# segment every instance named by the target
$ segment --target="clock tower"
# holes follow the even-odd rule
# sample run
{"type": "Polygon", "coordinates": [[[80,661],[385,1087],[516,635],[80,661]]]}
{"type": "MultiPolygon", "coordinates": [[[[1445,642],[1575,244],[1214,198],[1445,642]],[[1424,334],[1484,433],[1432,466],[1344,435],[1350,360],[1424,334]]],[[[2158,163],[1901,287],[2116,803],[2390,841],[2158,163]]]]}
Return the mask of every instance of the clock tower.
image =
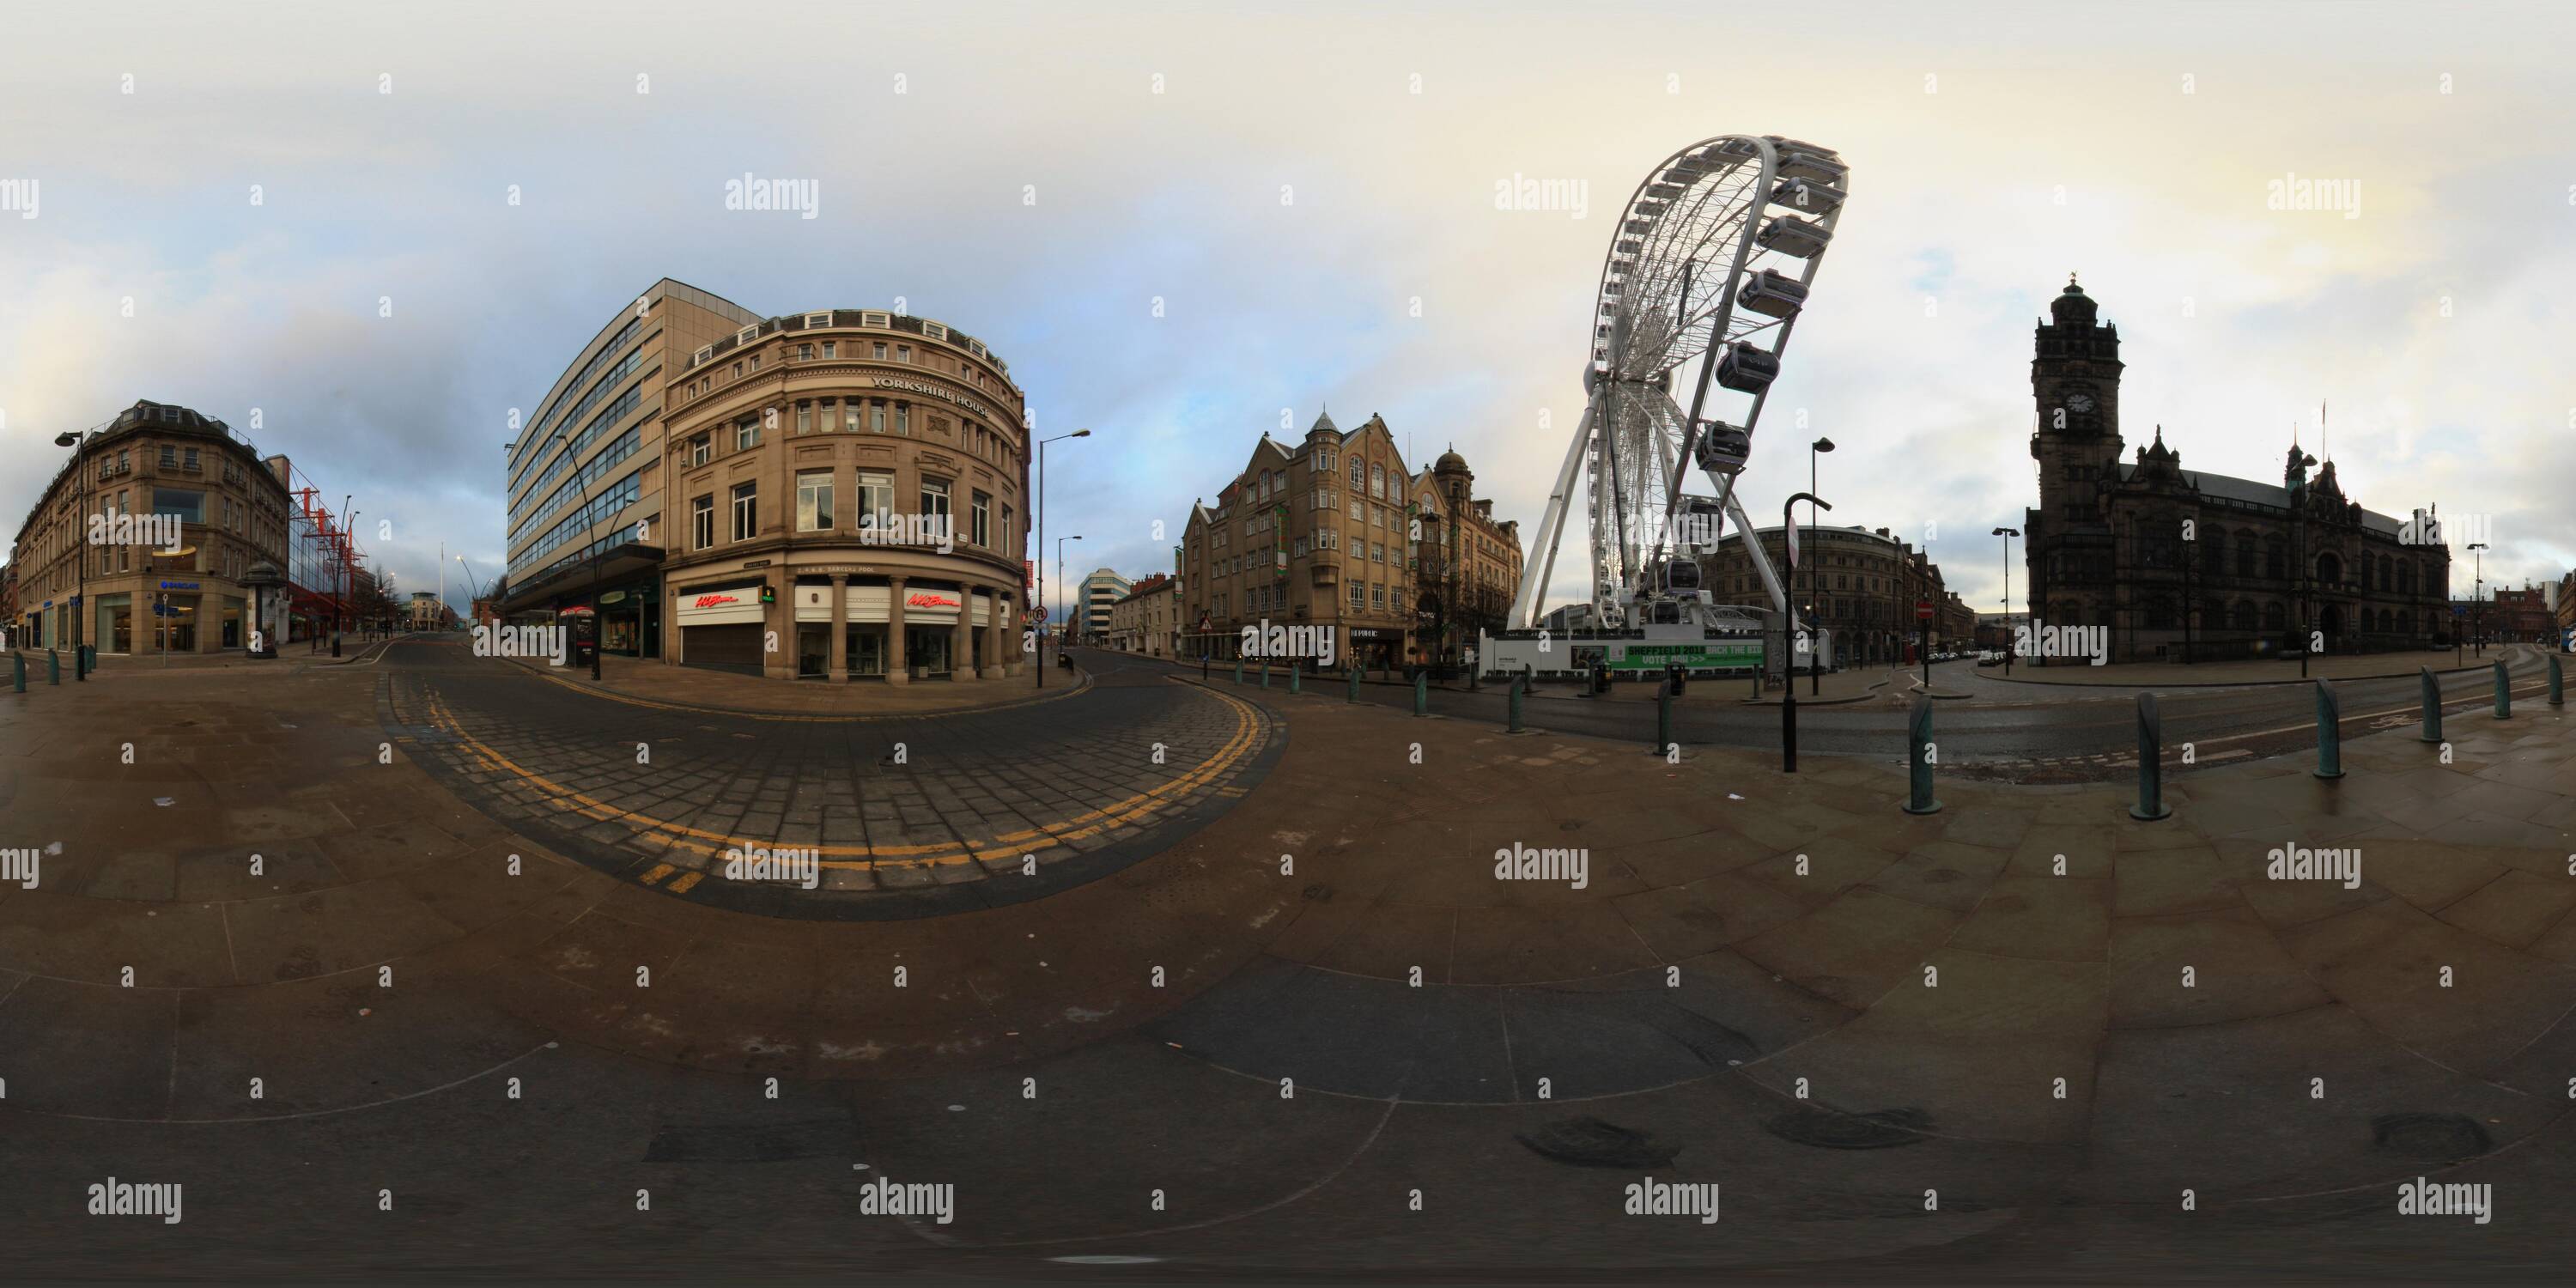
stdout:
{"type": "Polygon", "coordinates": [[[2102,492],[2117,481],[2123,440],[2119,430],[2119,341],[2115,325],[2097,321],[2097,307],[2072,276],[2050,307],[2051,319],[2035,327],[2032,375],[2036,420],[2029,451],[2037,464],[2039,505],[2025,515],[2031,609],[2043,622],[2059,625],[2109,624],[2112,599],[2112,532],[2099,500],[2102,492]]]}

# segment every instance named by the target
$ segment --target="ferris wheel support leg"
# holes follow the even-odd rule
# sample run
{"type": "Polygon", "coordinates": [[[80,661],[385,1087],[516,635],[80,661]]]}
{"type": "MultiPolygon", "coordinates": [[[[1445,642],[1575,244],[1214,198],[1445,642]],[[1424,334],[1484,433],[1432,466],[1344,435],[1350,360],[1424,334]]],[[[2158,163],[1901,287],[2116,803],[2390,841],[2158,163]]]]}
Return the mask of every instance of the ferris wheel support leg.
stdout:
{"type": "Polygon", "coordinates": [[[1591,437],[1599,405],[1597,392],[1588,402],[1534,536],[1533,557],[1525,562],[1523,575],[1510,615],[1510,624],[1517,629],[1531,629],[1536,625],[1562,536],[1585,449],[1591,437]]]}

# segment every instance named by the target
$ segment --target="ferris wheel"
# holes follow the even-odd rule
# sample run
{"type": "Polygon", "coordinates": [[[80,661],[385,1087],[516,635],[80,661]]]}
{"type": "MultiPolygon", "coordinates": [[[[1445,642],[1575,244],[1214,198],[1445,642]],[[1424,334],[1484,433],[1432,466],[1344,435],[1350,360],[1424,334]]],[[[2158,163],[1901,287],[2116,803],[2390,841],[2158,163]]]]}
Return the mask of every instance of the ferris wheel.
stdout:
{"type": "MultiPolygon", "coordinates": [[[[1713,542],[1719,515],[1750,531],[1733,492],[1768,388],[1780,372],[1780,356],[1831,238],[1847,191],[1847,168],[1832,149],[1778,136],[1725,135],[1684,147],[1651,171],[1630,199],[1604,262],[1584,379],[1588,402],[1537,530],[1509,625],[1529,630],[1539,618],[1579,476],[1589,516],[1590,600],[1595,623],[1618,626],[1638,596],[1656,591],[1662,568],[1681,546],[1713,542]],[[1717,490],[1714,497],[1685,494],[1689,466],[1704,469],[1717,490]],[[1687,389],[1687,412],[1674,398],[1687,389]]],[[[1757,569],[1782,612],[1788,603],[1758,543],[1747,543],[1757,569]]]]}

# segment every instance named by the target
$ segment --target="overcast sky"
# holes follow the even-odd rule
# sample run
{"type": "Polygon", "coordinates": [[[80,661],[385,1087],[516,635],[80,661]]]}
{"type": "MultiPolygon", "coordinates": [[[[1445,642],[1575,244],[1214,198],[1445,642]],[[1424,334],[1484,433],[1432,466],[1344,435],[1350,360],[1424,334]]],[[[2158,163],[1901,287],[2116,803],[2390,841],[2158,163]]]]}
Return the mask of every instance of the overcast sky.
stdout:
{"type": "MultiPolygon", "coordinates": [[[[2488,516],[2488,582],[2559,577],[2576,561],[2576,97],[2566,92],[2571,6],[1583,4],[849,5],[224,5],[14,7],[0,61],[0,180],[35,181],[35,217],[0,209],[0,510],[14,526],[60,461],[49,439],[148,397],[222,417],[359,508],[365,548],[409,590],[435,587],[440,543],[488,580],[503,554],[503,441],[611,312],[666,274],[765,313],[903,304],[985,339],[1026,389],[1040,434],[1095,430],[1050,450],[1049,536],[1081,534],[1066,570],[1165,571],[1192,499],[1213,497],[1263,431],[1382,414],[1417,467],[1454,444],[1502,516],[1533,530],[1578,411],[1593,292],[1622,204],[1661,157],[1717,133],[1781,133],[1836,147],[1852,168],[1851,199],[1764,416],[1744,494],[1756,517],[1805,484],[1807,438],[1833,436],[1820,488],[1841,520],[1925,535],[1954,588],[1985,609],[2002,593],[1999,525],[2033,503],[2029,329],[2073,270],[2122,332],[2129,448],[2163,430],[2186,467],[2275,481],[2294,425],[2313,451],[2319,400],[2344,488],[2374,510],[2488,516]],[[725,184],[746,175],[816,182],[816,217],[725,209],[725,184]],[[2269,209],[2270,183],[2294,177],[2357,181],[2357,213],[2269,209]],[[1586,209],[1498,211],[1494,185],[1517,176],[1581,181],[1586,209]]],[[[1580,541],[1557,564],[1560,596],[1582,584],[1580,541]]]]}

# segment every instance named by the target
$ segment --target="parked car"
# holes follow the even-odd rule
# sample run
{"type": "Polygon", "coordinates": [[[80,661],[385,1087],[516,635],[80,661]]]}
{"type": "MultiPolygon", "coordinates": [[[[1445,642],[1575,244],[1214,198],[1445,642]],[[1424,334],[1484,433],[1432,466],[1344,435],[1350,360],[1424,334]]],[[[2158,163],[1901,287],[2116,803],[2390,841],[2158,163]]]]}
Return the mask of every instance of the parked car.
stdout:
{"type": "Polygon", "coordinates": [[[2004,655],[2001,651],[1993,650],[1980,652],[1976,664],[1979,668],[1999,666],[2003,664],[2004,655]]]}

